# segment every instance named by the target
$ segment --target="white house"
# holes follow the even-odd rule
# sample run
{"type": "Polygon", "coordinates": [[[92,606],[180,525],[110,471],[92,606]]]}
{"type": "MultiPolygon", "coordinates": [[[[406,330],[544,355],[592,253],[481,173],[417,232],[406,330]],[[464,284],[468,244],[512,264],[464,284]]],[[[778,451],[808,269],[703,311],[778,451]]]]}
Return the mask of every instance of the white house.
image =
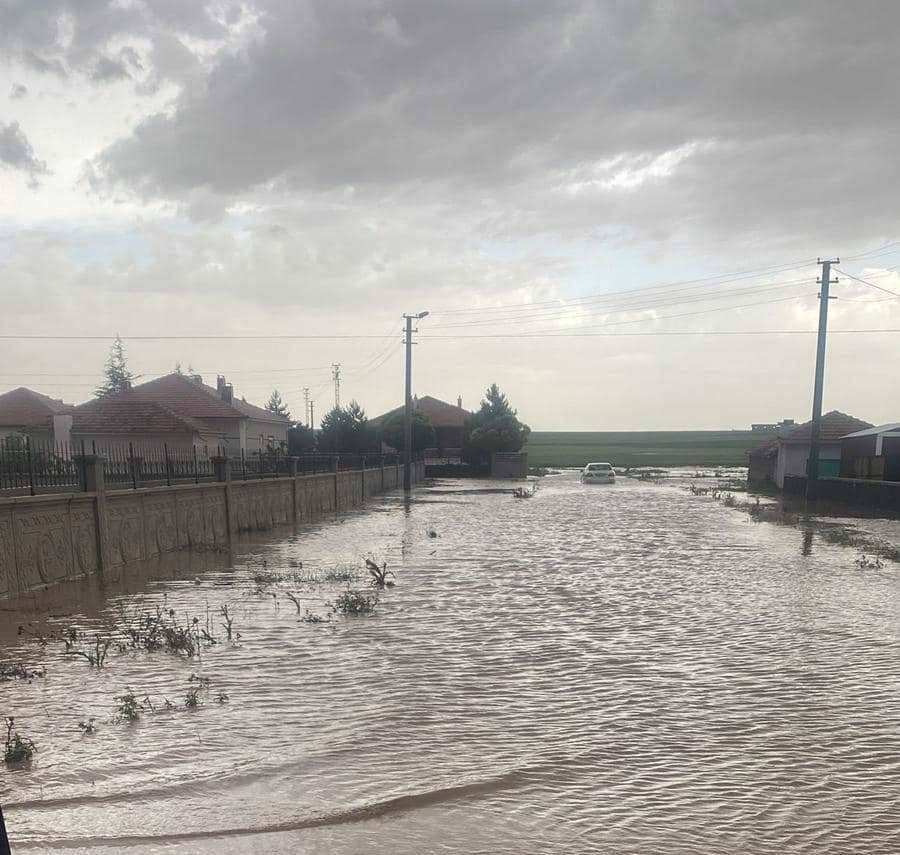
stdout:
{"type": "MultiPolygon", "coordinates": [[[[838,411],[831,411],[823,416],[821,421],[819,451],[819,476],[838,476],[840,472],[842,447],[841,438],[849,434],[872,427],[870,424],[838,411]]],[[[783,488],[786,476],[806,476],[810,449],[811,422],[806,422],[783,435],[775,440],[772,479],[779,488],[783,488]]]]}

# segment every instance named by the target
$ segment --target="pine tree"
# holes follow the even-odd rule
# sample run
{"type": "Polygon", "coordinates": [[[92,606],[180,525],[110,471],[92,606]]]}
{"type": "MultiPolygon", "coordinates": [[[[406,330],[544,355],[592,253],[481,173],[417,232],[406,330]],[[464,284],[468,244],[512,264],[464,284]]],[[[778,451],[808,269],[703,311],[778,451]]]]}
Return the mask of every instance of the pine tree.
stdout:
{"type": "Polygon", "coordinates": [[[517,419],[517,411],[511,407],[506,397],[495,383],[487,389],[479,411],[467,419],[464,444],[471,459],[480,459],[493,452],[515,452],[520,450],[527,440],[531,429],[517,419]]]}
{"type": "Polygon", "coordinates": [[[269,412],[289,419],[291,416],[290,412],[276,388],[271,394],[265,408],[269,412]]]}
{"type": "Polygon", "coordinates": [[[96,396],[100,398],[126,391],[132,387],[134,376],[128,369],[125,351],[121,338],[117,334],[104,367],[104,383],[96,391],[96,396]]]}
{"type": "Polygon", "coordinates": [[[357,453],[374,447],[375,443],[373,434],[364,411],[354,399],[346,408],[335,407],[323,417],[318,437],[318,445],[321,450],[349,452],[357,453]]]}

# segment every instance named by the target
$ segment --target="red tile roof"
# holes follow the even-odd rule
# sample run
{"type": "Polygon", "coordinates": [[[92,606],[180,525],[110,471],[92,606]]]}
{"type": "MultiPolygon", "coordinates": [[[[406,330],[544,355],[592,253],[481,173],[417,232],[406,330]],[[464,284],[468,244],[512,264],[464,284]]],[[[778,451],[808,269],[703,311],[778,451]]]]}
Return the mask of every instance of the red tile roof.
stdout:
{"type": "MultiPolygon", "coordinates": [[[[463,427],[467,418],[472,414],[463,408],[430,396],[423,396],[414,400],[414,411],[425,416],[434,427],[463,427]]],[[[405,409],[401,406],[370,420],[375,423],[380,423],[397,414],[402,414],[405,409]]]]}
{"type": "Polygon", "coordinates": [[[182,433],[201,434],[206,430],[204,425],[192,418],[179,416],[158,402],[144,399],[134,393],[124,393],[94,400],[75,408],[73,415],[72,434],[76,435],[85,433],[113,435],[182,433]]]}
{"type": "Polygon", "coordinates": [[[236,419],[244,415],[238,409],[219,398],[215,390],[187,376],[173,373],[136,386],[131,391],[122,394],[136,398],[154,401],[162,404],[172,412],[190,418],[215,418],[236,419]]]}
{"type": "MultiPolygon", "coordinates": [[[[823,415],[821,422],[820,440],[824,442],[834,442],[851,433],[873,427],[870,423],[855,418],[839,411],[831,411],[823,415]]],[[[811,431],[811,422],[806,422],[783,436],[783,441],[789,443],[801,443],[809,440],[811,431]]]]}
{"type": "Polygon", "coordinates": [[[215,389],[187,376],[174,373],[139,385],[128,391],[94,400],[74,409],[73,433],[131,434],[186,433],[207,433],[209,429],[202,419],[235,419],[249,418],[274,422],[284,422],[288,420],[241,400],[235,400],[230,404],[222,400],[215,389]]]}
{"type": "Polygon", "coordinates": [[[9,427],[50,427],[52,423],[52,415],[71,413],[73,407],[60,400],[54,399],[24,387],[20,387],[4,394],[0,395],[0,426],[9,427]]]}
{"type": "Polygon", "coordinates": [[[131,394],[159,402],[176,414],[191,418],[219,418],[232,419],[244,417],[272,422],[288,422],[289,420],[235,397],[230,405],[222,400],[215,389],[187,376],[173,373],[134,387],[131,394]]]}

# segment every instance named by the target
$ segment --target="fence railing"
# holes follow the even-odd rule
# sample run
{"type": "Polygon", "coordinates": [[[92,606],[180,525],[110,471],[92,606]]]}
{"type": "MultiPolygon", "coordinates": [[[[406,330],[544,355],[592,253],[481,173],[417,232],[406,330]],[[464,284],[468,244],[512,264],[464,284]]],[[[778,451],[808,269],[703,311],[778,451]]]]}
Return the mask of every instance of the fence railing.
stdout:
{"type": "Polygon", "coordinates": [[[87,490],[86,461],[89,455],[103,457],[105,481],[113,490],[146,486],[211,482],[217,478],[216,458],[228,458],[231,478],[241,480],[285,477],[294,474],[309,474],[396,465],[399,457],[394,454],[361,454],[321,453],[290,456],[280,449],[225,454],[225,449],[127,443],[105,445],[95,442],[43,444],[27,438],[21,443],[0,442],[0,494],[31,494],[87,490]]]}

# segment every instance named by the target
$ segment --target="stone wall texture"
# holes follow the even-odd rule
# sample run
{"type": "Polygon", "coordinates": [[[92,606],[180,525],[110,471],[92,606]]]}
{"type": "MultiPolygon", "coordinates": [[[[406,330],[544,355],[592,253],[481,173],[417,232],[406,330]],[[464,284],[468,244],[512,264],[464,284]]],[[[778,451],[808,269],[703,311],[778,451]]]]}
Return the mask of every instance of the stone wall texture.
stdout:
{"type": "MultiPolygon", "coordinates": [[[[10,599],[32,590],[94,574],[183,549],[229,549],[235,534],[265,531],[362,506],[367,497],[397,488],[402,480],[400,467],[390,467],[254,481],[225,481],[209,483],[55,495],[0,497],[0,599],[10,599]]],[[[415,464],[413,476],[416,483],[424,478],[424,465],[415,464]]]]}

